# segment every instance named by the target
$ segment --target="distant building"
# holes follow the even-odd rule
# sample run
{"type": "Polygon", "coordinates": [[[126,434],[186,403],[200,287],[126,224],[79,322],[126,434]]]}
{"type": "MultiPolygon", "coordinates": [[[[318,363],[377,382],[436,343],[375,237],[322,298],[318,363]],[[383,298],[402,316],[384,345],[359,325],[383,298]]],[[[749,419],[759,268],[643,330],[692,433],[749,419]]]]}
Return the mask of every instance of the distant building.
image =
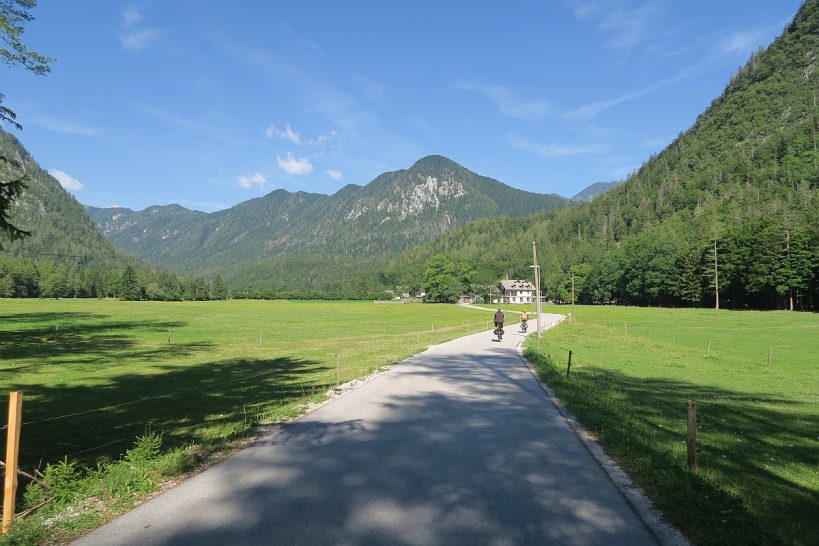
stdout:
{"type": "Polygon", "coordinates": [[[522,303],[524,304],[533,303],[535,299],[535,288],[533,284],[527,280],[504,279],[500,281],[500,303],[522,303]]]}

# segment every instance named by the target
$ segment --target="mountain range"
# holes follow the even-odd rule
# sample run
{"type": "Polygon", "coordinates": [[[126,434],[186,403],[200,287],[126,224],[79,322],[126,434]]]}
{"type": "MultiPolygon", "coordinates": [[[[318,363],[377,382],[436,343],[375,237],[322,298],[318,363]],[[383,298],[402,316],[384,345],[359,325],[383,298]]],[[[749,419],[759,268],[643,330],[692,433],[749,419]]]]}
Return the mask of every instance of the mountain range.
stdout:
{"type": "Polygon", "coordinates": [[[564,206],[569,202],[561,196],[540,194],[519,190],[487,177],[475,174],[457,163],[441,156],[428,156],[419,160],[408,169],[384,173],[365,186],[347,185],[332,195],[276,190],[264,196],[246,201],[228,209],[212,213],[189,210],[177,205],[155,206],[139,211],[122,208],[85,207],[104,235],[118,246],[139,257],[175,270],[193,273],[229,268],[238,263],[261,260],[289,253],[315,253],[325,255],[381,256],[395,254],[444,234],[453,228],[481,218],[500,216],[520,216],[564,206]]]}

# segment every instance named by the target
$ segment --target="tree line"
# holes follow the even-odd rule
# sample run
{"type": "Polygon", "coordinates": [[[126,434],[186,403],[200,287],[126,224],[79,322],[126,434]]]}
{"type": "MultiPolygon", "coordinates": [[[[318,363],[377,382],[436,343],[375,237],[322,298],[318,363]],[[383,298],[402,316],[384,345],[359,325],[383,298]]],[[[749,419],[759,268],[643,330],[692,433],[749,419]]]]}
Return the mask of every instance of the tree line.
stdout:
{"type": "Polygon", "coordinates": [[[98,266],[71,266],[62,261],[24,259],[0,255],[0,297],[19,298],[99,298],[114,297],[127,300],[179,301],[184,300],[216,300],[229,298],[229,290],[222,277],[218,274],[210,280],[199,276],[177,275],[171,272],[142,269],[127,264],[119,270],[98,266]]]}

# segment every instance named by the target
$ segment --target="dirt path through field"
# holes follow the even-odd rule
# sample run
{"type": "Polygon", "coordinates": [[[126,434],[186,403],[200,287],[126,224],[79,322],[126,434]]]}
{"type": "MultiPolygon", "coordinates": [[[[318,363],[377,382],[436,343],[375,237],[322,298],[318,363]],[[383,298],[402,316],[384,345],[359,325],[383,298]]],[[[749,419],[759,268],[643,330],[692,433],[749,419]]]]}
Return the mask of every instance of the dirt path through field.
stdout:
{"type": "MultiPolygon", "coordinates": [[[[83,545],[296,544],[576,544],[580,545],[655,544],[653,537],[553,405],[515,351],[522,336],[513,324],[500,344],[486,331],[430,348],[216,466],[148,502],[76,542],[83,545]]],[[[545,321],[555,322],[559,315],[546,315],[545,321]]]]}

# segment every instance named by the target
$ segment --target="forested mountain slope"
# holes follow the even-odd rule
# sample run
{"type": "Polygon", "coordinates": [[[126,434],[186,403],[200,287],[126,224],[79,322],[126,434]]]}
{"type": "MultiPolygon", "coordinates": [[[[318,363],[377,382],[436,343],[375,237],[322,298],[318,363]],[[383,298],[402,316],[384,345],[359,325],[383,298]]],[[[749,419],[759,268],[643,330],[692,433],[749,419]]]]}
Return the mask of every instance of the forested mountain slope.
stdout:
{"type": "Polygon", "coordinates": [[[819,158],[816,133],[819,129],[817,55],[819,48],[819,0],[808,0],[782,34],[767,50],[756,52],[694,124],[658,155],[651,158],[623,184],[589,203],[556,212],[500,221],[481,221],[462,227],[431,243],[412,250],[385,268],[381,276],[391,283],[409,285],[421,282],[424,261],[441,252],[460,262],[468,261],[477,268],[479,281],[489,284],[506,272],[517,277],[530,276],[531,241],[537,241],[545,291],[551,298],[568,300],[572,275],[581,301],[620,302],[657,305],[715,305],[717,281],[723,307],[816,308],[819,302],[819,158]]]}
{"type": "MultiPolygon", "coordinates": [[[[365,186],[347,185],[332,196],[303,192],[291,193],[281,189],[239,204],[229,209],[209,214],[188,210],[178,206],[153,207],[137,212],[126,209],[88,209],[104,234],[117,245],[142,258],[182,271],[200,273],[217,271],[242,270],[231,277],[252,283],[262,279],[275,280],[278,268],[268,269],[272,263],[288,263],[287,268],[297,267],[292,255],[303,255],[309,262],[311,257],[374,257],[395,254],[432,239],[472,220],[497,215],[520,216],[565,205],[568,200],[556,195],[543,195],[519,190],[487,177],[480,176],[441,156],[428,156],[415,163],[410,169],[384,173],[365,186]]],[[[281,281],[293,283],[311,271],[292,270],[281,281]]]]}
{"type": "Polygon", "coordinates": [[[100,234],[94,223],[86,214],[83,207],[50,175],[39,166],[13,135],[0,129],[0,155],[12,160],[14,164],[5,164],[3,176],[25,176],[26,188],[12,209],[10,217],[12,224],[31,233],[29,237],[14,242],[4,241],[0,261],[0,296],[77,295],[102,295],[110,291],[119,278],[119,271],[128,265],[148,270],[124,252],[116,248],[100,234]]]}

